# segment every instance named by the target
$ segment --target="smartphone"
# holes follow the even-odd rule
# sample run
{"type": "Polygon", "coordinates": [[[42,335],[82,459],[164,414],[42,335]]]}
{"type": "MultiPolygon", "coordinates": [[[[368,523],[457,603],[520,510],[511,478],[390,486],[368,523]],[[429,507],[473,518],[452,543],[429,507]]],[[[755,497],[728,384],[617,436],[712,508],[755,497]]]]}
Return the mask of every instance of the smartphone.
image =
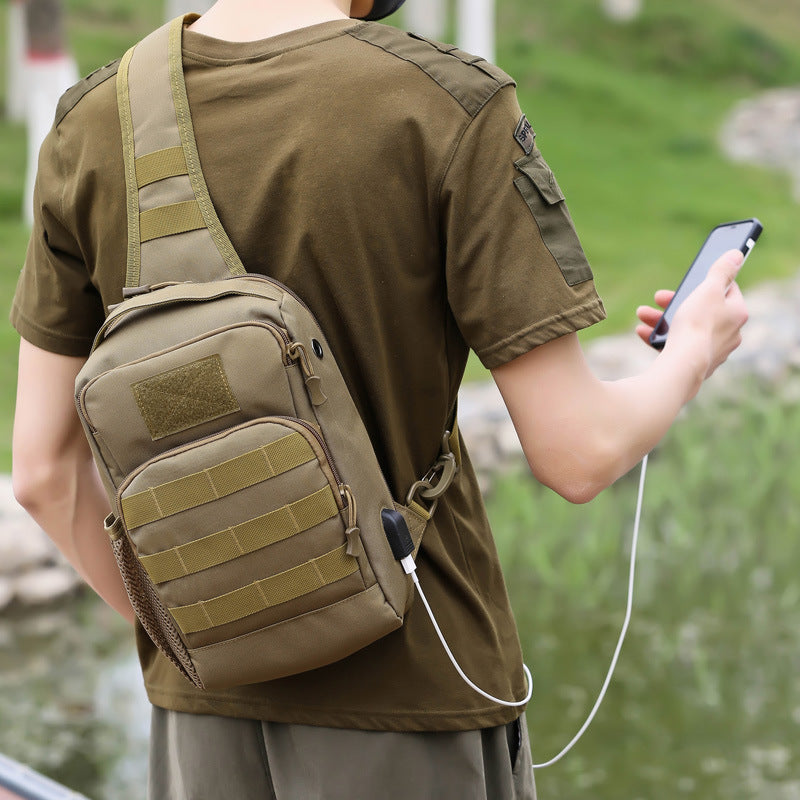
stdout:
{"type": "Polygon", "coordinates": [[[733,249],[738,249],[747,257],[761,234],[763,227],[758,219],[752,218],[719,225],[712,230],[680,284],[675,294],[649,337],[649,344],[660,351],[664,347],[672,319],[681,302],[705,279],[712,264],[724,253],[733,249]]]}

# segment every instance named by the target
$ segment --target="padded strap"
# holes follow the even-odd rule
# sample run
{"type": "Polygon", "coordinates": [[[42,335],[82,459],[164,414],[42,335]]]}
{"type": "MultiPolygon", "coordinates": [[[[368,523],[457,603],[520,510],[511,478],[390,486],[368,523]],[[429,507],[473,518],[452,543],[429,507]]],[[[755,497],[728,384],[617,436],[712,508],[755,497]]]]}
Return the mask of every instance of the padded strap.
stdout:
{"type": "Polygon", "coordinates": [[[326,486],[315,493],[263,515],[196,540],[170,549],[149,555],[140,556],[140,560],[153,582],[157,584],[183,577],[230,561],[296,535],[337,516],[341,512],[330,487],[326,486]]]}
{"type": "Polygon", "coordinates": [[[216,213],[201,169],[188,100],[182,62],[182,32],[185,23],[195,20],[197,15],[188,15],[163,26],[126,53],[117,74],[117,96],[122,133],[127,195],[128,239],[126,288],[172,280],[212,280],[246,272],[216,213]]]}
{"type": "Polygon", "coordinates": [[[296,432],[256,449],[214,466],[156,486],[121,499],[121,509],[126,528],[130,531],[139,527],[226,496],[259,483],[317,458],[310,444],[300,433],[296,432]]]}
{"type": "Polygon", "coordinates": [[[170,609],[171,614],[184,634],[195,633],[226,624],[310,593],[349,576],[358,570],[358,562],[356,558],[347,555],[345,545],[291,569],[263,579],[229,593],[190,605],[170,609]]]}

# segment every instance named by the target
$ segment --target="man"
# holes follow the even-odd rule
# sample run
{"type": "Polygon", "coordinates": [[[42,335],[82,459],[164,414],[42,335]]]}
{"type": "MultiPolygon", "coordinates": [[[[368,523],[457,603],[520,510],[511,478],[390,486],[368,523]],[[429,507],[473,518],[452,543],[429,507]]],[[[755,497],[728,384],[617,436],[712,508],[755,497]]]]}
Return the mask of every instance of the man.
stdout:
{"type": "MultiPolygon", "coordinates": [[[[628,470],[659,441],[685,402],[738,344],[747,311],[734,280],[742,257],[728,254],[676,315],[665,350],[645,373],[614,383],[598,381],[586,367],[575,332],[605,316],[560,191],[535,142],[535,134],[518,106],[512,80],[492,65],[378,24],[351,19],[371,14],[371,0],[221,0],[183,31],[184,71],[201,162],[217,213],[248,271],[269,274],[302,296],[325,330],[367,427],[391,489],[399,499],[436,456],[441,432],[450,420],[469,348],[475,349],[503,392],[534,476],[572,502],[586,502],[628,470]]],[[[518,710],[488,702],[458,679],[417,602],[401,630],[331,666],[272,682],[216,692],[195,691],[136,629],[147,691],[154,706],[150,798],[251,797],[300,798],[534,798],[527,730],[518,710]]],[[[35,226],[11,317],[22,337],[14,441],[15,494],[99,594],[128,619],[133,617],[101,523],[109,509],[73,406],[73,383],[109,305],[119,301],[124,283],[126,210],[121,140],[113,64],[90,77],[64,97],[40,159],[35,226]]],[[[419,577],[465,673],[496,697],[516,701],[526,693],[518,639],[472,466],[465,453],[461,472],[439,504],[418,556],[419,577]]],[[[641,307],[639,335],[646,338],[659,311],[641,307]]],[[[671,293],[655,295],[663,307],[671,293]]]]}

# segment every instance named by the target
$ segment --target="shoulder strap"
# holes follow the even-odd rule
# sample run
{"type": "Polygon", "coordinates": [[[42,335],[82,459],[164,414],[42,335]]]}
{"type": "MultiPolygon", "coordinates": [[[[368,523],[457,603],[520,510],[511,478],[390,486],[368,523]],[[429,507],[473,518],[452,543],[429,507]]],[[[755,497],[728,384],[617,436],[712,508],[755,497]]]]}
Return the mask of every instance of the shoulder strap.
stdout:
{"type": "Polygon", "coordinates": [[[158,29],[126,53],[120,64],[117,79],[118,106],[122,132],[127,198],[128,237],[126,288],[171,280],[208,281],[246,272],[216,213],[201,169],[188,102],[182,63],[182,33],[184,24],[197,18],[188,14],[158,29]]]}

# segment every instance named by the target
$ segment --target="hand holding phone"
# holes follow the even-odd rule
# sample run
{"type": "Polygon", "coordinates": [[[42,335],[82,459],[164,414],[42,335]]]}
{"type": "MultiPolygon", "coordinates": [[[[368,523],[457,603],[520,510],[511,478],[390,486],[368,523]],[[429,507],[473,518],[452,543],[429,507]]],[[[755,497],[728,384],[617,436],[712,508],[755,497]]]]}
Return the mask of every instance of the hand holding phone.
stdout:
{"type": "Polygon", "coordinates": [[[678,307],[695,288],[705,279],[712,264],[727,251],[734,249],[740,250],[746,259],[764,228],[756,218],[744,220],[722,224],[713,229],[698,253],[670,302],[649,336],[649,344],[659,350],[664,347],[672,320],[678,307]]]}

